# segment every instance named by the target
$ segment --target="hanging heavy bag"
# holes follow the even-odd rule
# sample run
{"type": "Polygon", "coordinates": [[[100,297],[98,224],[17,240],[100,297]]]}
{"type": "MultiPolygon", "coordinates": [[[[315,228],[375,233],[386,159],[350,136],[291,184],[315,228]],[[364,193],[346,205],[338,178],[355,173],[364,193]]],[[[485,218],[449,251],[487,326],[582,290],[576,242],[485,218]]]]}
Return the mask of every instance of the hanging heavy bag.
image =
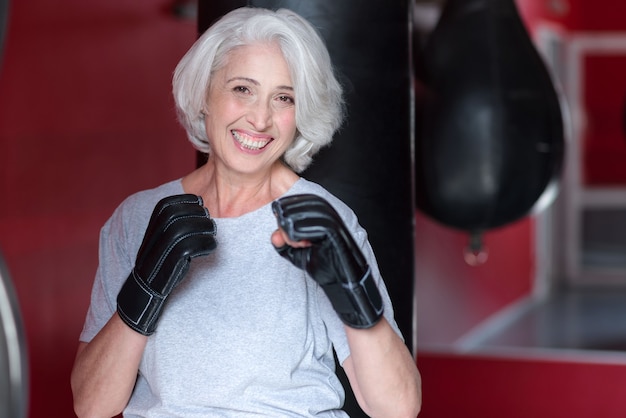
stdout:
{"type": "Polygon", "coordinates": [[[427,93],[418,100],[421,131],[416,134],[416,202],[419,209],[442,224],[476,234],[517,220],[527,215],[539,199],[558,179],[563,160],[564,146],[563,124],[559,100],[548,71],[530,39],[513,0],[448,0],[444,7],[439,22],[428,38],[420,55],[421,80],[427,93]]]}

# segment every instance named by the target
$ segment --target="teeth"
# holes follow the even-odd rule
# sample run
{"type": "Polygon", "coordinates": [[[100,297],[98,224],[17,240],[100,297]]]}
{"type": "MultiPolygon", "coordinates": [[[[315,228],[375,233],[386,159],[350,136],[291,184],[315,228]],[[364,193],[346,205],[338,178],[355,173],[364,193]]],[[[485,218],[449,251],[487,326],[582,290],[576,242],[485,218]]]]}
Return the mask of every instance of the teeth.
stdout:
{"type": "Polygon", "coordinates": [[[245,148],[251,150],[258,150],[266,146],[270,141],[268,140],[254,140],[249,137],[238,132],[232,131],[234,138],[245,148]]]}

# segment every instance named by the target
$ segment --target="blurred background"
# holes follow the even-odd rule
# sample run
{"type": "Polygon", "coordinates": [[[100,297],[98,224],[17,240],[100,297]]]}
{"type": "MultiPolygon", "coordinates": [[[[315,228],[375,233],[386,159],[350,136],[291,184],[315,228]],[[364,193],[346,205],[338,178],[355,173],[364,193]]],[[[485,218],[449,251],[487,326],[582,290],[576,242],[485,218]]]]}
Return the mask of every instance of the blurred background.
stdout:
{"type": "MultiPolygon", "coordinates": [[[[416,208],[413,223],[414,282],[406,285],[414,303],[410,340],[424,383],[423,418],[496,418],[623,417],[626,403],[626,168],[626,3],[622,0],[516,0],[520,16],[552,76],[563,104],[567,145],[558,197],[551,205],[505,225],[483,232],[486,261],[473,265],[467,261],[468,232],[443,225],[416,208]]],[[[11,276],[24,326],[28,365],[28,417],[36,418],[74,417],[69,377],[96,267],[99,229],[122,199],[129,194],[186,174],[196,166],[196,156],[176,121],[170,91],[173,68],[197,36],[197,6],[194,2],[94,0],[87,2],[72,0],[15,0],[9,3],[0,68],[0,248],[11,276]]],[[[416,0],[407,19],[416,35],[413,48],[419,50],[439,20],[443,2],[416,0]]],[[[415,100],[420,101],[420,80],[415,80],[415,100]]]]}

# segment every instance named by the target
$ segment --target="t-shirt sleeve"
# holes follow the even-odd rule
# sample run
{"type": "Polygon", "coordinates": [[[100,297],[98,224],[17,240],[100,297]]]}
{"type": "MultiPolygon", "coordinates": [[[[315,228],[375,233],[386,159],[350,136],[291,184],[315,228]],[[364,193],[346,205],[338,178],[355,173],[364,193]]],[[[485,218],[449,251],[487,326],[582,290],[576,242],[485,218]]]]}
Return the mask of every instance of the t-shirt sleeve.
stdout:
{"type": "MultiPolygon", "coordinates": [[[[385,284],[381,276],[375,255],[370,243],[366,232],[358,223],[356,215],[350,210],[340,206],[336,208],[346,224],[359,248],[360,248],[372,271],[372,275],[381,294],[384,308],[383,315],[397,334],[404,340],[401,332],[395,321],[393,307],[385,284]]],[[[323,304],[326,305],[324,321],[326,324],[329,335],[332,342],[340,364],[342,364],[350,354],[348,342],[343,323],[332,307],[327,298],[323,295],[324,291],[319,287],[320,296],[318,296],[324,300],[323,304]]]]}
{"type": "Polygon", "coordinates": [[[134,266],[136,255],[142,240],[152,212],[157,202],[163,197],[183,193],[182,185],[178,179],[153,189],[145,190],[129,196],[117,207],[100,231],[99,246],[99,262],[92,288],[90,303],[83,328],[79,338],[83,342],[90,342],[109,320],[116,310],[118,293],[134,266]]]}
{"type": "Polygon", "coordinates": [[[124,227],[123,204],[114,213],[101,229],[99,243],[99,263],[94,280],[89,307],[83,329],[80,335],[80,341],[90,342],[109,320],[116,310],[116,295],[133,267],[133,263],[127,248],[127,241],[125,237],[126,228],[124,227]]]}

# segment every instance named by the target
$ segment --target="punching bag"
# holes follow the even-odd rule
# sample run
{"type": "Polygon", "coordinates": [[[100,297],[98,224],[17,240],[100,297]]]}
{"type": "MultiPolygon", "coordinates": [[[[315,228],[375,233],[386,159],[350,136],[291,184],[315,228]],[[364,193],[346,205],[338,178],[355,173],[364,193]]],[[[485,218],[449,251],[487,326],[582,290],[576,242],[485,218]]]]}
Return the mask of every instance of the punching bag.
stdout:
{"type": "MultiPolygon", "coordinates": [[[[302,175],[306,178],[320,184],[350,206],[356,213],[362,226],[366,229],[394,306],[396,321],[409,346],[412,342],[414,259],[414,217],[412,161],[412,107],[409,35],[409,0],[382,2],[378,0],[263,0],[249,1],[201,0],[199,4],[199,31],[203,31],[218,17],[237,7],[248,6],[291,9],[311,22],[318,29],[328,48],[340,82],[344,88],[347,108],[347,120],[336,135],[332,144],[315,156],[312,164],[302,175]]],[[[354,418],[366,416],[357,405],[341,368],[336,368],[346,390],[346,411],[354,418]]]]}
{"type": "Polygon", "coordinates": [[[481,247],[480,236],[483,231],[513,222],[528,214],[544,193],[552,192],[560,174],[564,151],[564,136],[560,102],[547,69],[535,48],[518,13],[514,0],[447,0],[439,20],[421,52],[420,77],[426,92],[419,107],[421,132],[416,136],[416,203],[420,210],[442,224],[469,232],[472,237],[471,245],[475,251],[481,247]]]}

